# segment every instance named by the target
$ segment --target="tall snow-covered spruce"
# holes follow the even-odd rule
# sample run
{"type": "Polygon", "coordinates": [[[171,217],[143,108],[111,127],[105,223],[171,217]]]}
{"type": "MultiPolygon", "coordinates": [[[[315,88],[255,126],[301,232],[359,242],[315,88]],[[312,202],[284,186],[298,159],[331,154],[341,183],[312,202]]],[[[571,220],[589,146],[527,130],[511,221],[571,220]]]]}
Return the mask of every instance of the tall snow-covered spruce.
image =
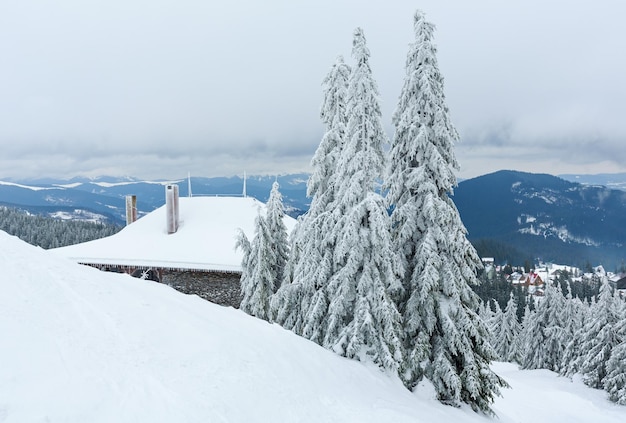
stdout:
{"type": "Polygon", "coordinates": [[[386,369],[397,371],[403,359],[401,336],[401,319],[394,301],[402,289],[395,277],[389,231],[389,217],[382,197],[375,189],[384,169],[384,144],[388,141],[383,129],[377,88],[369,64],[369,52],[362,29],[356,29],[352,53],[355,63],[351,72],[340,59],[325,80],[325,97],[321,116],[328,129],[313,161],[314,171],[309,184],[309,195],[314,194],[311,210],[301,221],[297,241],[299,248],[297,262],[294,267],[293,282],[283,287],[275,297],[284,306],[275,307],[278,323],[287,322],[287,327],[339,354],[352,358],[371,360],[386,369]]]}
{"type": "Polygon", "coordinates": [[[408,387],[414,387],[424,375],[432,382],[441,401],[455,405],[466,402],[475,410],[491,413],[490,404],[506,383],[490,369],[489,364],[496,356],[488,341],[488,328],[476,313],[480,301],[469,285],[478,283],[476,273],[481,264],[476,252],[469,242],[458,212],[449,196],[457,182],[454,172],[459,168],[452,148],[459,137],[450,120],[443,89],[443,78],[439,70],[433,40],[434,25],[426,21],[422,12],[417,11],[414,18],[415,42],[411,44],[407,55],[405,81],[393,119],[395,133],[392,142],[386,183],[388,206],[392,208],[393,248],[400,253],[401,272],[405,293],[399,301],[399,309],[403,318],[407,354],[402,373],[408,387]]]}
{"type": "Polygon", "coordinates": [[[377,181],[382,175],[385,160],[383,148],[387,141],[382,123],[377,86],[373,78],[369,62],[370,53],[362,29],[357,28],[354,33],[352,55],[355,62],[348,84],[347,127],[345,143],[337,162],[336,201],[333,210],[338,218],[334,232],[336,236],[333,271],[327,287],[330,300],[327,316],[327,327],[323,345],[342,355],[353,358],[369,357],[383,368],[397,370],[403,359],[401,339],[400,315],[393,300],[400,295],[402,289],[395,278],[393,266],[394,262],[389,233],[389,219],[382,196],[375,191],[377,181]]]}
{"type": "Polygon", "coordinates": [[[320,117],[325,126],[326,131],[312,160],[313,171],[308,181],[307,188],[307,195],[312,198],[311,206],[307,215],[309,219],[316,218],[326,212],[330,211],[335,201],[337,163],[344,145],[348,121],[347,109],[348,105],[348,87],[351,71],[350,66],[345,63],[342,56],[338,56],[335,63],[323,81],[323,101],[320,112],[320,117]]]}
{"type": "Polygon", "coordinates": [[[307,213],[301,217],[292,235],[292,251],[287,265],[288,269],[284,286],[272,299],[272,315],[274,320],[283,326],[322,345],[325,329],[325,316],[328,304],[325,288],[332,272],[334,249],[336,239],[334,231],[337,217],[333,210],[335,202],[336,176],[336,167],[344,142],[347,123],[347,100],[348,82],[351,70],[340,55],[322,82],[324,96],[320,112],[320,117],[325,126],[325,133],[311,163],[313,170],[307,184],[307,194],[311,199],[311,205],[307,213]]]}

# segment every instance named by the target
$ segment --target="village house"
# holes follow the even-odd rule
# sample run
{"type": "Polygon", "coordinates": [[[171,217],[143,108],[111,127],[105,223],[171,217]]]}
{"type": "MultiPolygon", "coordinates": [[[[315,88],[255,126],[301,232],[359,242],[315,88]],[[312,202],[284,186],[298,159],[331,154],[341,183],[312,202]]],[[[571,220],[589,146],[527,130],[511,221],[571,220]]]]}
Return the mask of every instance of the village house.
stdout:
{"type": "Polygon", "coordinates": [[[538,272],[532,271],[527,273],[514,272],[509,276],[508,281],[514,286],[520,286],[526,289],[529,294],[537,296],[543,296],[544,292],[545,285],[544,280],[538,272]]]}
{"type": "Polygon", "coordinates": [[[626,297],[626,275],[615,281],[615,287],[616,291],[620,297],[621,298],[622,298],[626,297]]]}

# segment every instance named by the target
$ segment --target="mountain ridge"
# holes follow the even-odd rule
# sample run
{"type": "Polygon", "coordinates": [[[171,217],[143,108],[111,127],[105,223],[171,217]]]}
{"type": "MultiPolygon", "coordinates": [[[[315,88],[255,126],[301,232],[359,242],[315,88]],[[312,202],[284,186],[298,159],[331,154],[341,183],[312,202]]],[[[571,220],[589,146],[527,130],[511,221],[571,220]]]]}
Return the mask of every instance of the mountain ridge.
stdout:
{"type": "MultiPolygon", "coordinates": [[[[586,261],[616,267],[625,260],[623,241],[626,237],[626,192],[606,187],[573,182],[557,176],[508,170],[503,170],[461,181],[456,188],[452,197],[468,230],[468,238],[475,243],[485,239],[512,246],[529,256],[583,267],[586,261]]],[[[137,195],[137,204],[140,215],[148,213],[164,204],[164,185],[171,182],[179,184],[181,196],[188,196],[188,179],[146,181],[131,177],[117,178],[104,176],[97,178],[74,178],[67,180],[41,179],[35,181],[22,181],[0,182],[0,205],[21,208],[33,213],[52,215],[60,211],[79,220],[82,216],[96,214],[101,216],[101,221],[124,224],[125,208],[124,196],[131,194],[137,195]]],[[[309,174],[287,174],[278,176],[249,176],[246,180],[246,194],[263,202],[267,201],[272,183],[278,180],[288,214],[295,218],[308,210],[310,199],[306,197],[306,184],[309,174]]],[[[191,177],[192,195],[243,195],[244,178],[234,176],[213,178],[191,177]]]]}
{"type": "Polygon", "coordinates": [[[546,174],[536,174],[514,171],[499,171],[461,182],[452,197],[469,232],[468,237],[472,242],[482,239],[492,239],[526,249],[536,258],[580,265],[589,260],[616,266],[624,259],[623,241],[626,234],[626,192],[597,186],[584,185],[546,174]]]}

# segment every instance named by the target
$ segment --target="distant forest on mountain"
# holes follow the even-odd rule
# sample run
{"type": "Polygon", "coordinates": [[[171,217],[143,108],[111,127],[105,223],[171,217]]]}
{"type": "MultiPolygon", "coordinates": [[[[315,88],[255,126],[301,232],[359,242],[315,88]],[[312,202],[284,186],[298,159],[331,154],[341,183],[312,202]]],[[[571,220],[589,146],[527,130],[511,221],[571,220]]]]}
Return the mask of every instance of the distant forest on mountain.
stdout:
{"type": "Polygon", "coordinates": [[[43,216],[30,214],[22,210],[5,207],[0,207],[0,230],[4,231],[19,238],[28,243],[46,249],[62,247],[101,238],[112,235],[121,230],[121,226],[84,221],[70,220],[61,220],[43,216]]]}

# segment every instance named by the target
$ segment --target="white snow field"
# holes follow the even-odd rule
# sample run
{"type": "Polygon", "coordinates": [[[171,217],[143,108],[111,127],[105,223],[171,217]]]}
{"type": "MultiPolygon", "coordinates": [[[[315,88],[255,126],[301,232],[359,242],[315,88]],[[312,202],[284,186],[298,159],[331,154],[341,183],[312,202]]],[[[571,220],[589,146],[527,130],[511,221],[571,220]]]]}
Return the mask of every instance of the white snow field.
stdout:
{"type": "MultiPolygon", "coordinates": [[[[427,385],[412,393],[405,389],[397,378],[382,373],[374,366],[342,358],[279,327],[249,316],[240,311],[215,305],[194,296],[187,296],[161,284],[103,272],[77,264],[0,232],[0,422],[371,422],[484,422],[493,420],[465,408],[457,409],[437,403],[427,385]]],[[[590,389],[578,381],[572,382],[547,371],[520,371],[513,365],[496,363],[493,368],[513,386],[493,405],[500,422],[624,422],[626,408],[609,403],[604,392],[590,389]]]]}

